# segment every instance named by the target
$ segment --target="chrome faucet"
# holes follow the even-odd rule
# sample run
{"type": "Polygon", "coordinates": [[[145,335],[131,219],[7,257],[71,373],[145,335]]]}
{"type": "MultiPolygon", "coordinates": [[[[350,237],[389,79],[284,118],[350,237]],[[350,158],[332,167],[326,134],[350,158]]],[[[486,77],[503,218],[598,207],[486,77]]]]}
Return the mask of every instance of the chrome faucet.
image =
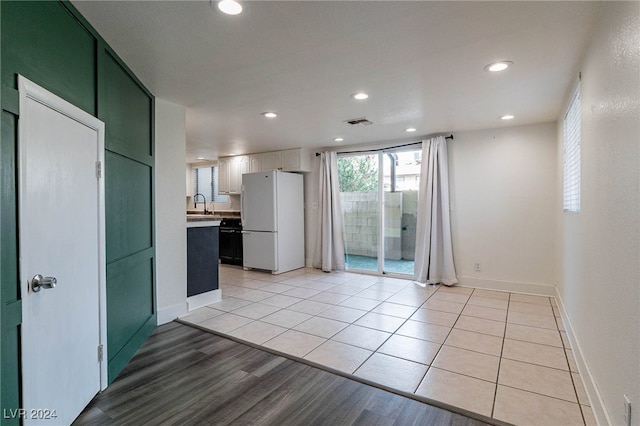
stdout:
{"type": "Polygon", "coordinates": [[[205,194],[197,193],[194,196],[194,208],[197,208],[197,197],[201,195],[204,201],[204,214],[208,214],[206,199],[207,198],[203,195],[205,194]]]}

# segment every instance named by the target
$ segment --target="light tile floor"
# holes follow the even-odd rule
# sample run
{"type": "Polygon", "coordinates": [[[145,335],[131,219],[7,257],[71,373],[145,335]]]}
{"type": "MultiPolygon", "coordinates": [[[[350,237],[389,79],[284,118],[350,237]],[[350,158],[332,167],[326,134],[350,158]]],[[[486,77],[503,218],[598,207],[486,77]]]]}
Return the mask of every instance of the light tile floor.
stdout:
{"type": "Polygon", "coordinates": [[[180,319],[204,328],[338,370],[388,387],[446,403],[517,425],[594,425],[595,421],[553,298],[462,287],[420,286],[409,280],[341,272],[326,273],[308,268],[277,275],[222,265],[220,269],[220,284],[224,300],[189,313],[180,319]]]}

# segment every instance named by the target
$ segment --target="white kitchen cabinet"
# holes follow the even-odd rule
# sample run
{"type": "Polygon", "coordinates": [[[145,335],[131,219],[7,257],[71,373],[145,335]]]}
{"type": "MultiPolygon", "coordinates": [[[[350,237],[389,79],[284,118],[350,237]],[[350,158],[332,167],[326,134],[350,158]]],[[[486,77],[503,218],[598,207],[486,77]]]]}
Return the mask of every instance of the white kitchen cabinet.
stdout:
{"type": "Polygon", "coordinates": [[[251,154],[253,155],[249,155],[249,169],[250,173],[260,172],[263,171],[262,166],[262,154],[251,154]]]}
{"type": "Polygon", "coordinates": [[[230,162],[229,173],[229,194],[241,194],[242,174],[249,173],[249,160],[248,156],[237,156],[232,158],[230,162]]]}
{"type": "Polygon", "coordinates": [[[262,171],[281,170],[282,168],[282,151],[275,151],[273,152],[267,152],[261,154],[262,158],[262,171]]]}
{"type": "Polygon", "coordinates": [[[302,148],[295,148],[297,149],[292,149],[281,151],[282,165],[281,170],[289,172],[306,172],[310,171],[310,163],[309,154],[307,150],[302,148]]]}
{"type": "Polygon", "coordinates": [[[230,184],[230,163],[233,158],[220,158],[218,161],[218,194],[229,194],[230,184]]]}
{"type": "Polygon", "coordinates": [[[310,171],[310,163],[308,150],[300,148],[286,150],[229,157],[223,157],[218,159],[218,194],[241,194],[242,174],[274,170],[280,170],[292,172],[306,172],[310,171]]]}

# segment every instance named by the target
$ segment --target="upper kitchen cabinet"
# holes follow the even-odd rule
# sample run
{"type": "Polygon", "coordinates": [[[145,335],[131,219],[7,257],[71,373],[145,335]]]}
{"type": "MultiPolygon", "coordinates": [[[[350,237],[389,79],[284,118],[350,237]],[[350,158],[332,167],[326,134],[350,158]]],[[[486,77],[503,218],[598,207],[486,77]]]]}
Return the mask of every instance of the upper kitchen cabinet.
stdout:
{"type": "Polygon", "coordinates": [[[218,194],[229,194],[229,181],[230,163],[233,158],[231,157],[229,158],[220,158],[218,161],[218,175],[219,173],[218,180],[219,178],[218,185],[218,194]]]}
{"type": "Polygon", "coordinates": [[[229,194],[241,194],[242,174],[249,173],[249,160],[248,156],[237,156],[232,158],[230,165],[229,172],[229,194]]]}
{"type": "Polygon", "coordinates": [[[310,172],[310,163],[309,154],[307,150],[302,148],[295,148],[297,149],[292,149],[281,151],[282,170],[289,172],[310,172]]]}
{"type": "Polygon", "coordinates": [[[249,173],[250,169],[249,156],[238,156],[234,157],[230,157],[220,158],[218,162],[218,175],[218,194],[240,194],[241,190],[242,174],[249,173]]]}
{"type": "Polygon", "coordinates": [[[282,170],[282,158],[281,151],[275,151],[273,152],[267,152],[261,154],[262,160],[262,167],[261,171],[282,170]]]}
{"type": "Polygon", "coordinates": [[[249,160],[249,171],[250,173],[261,172],[262,170],[262,154],[253,154],[248,156],[249,160]]]}
{"type": "MultiPolygon", "coordinates": [[[[288,172],[306,172],[310,171],[310,161],[307,149],[298,148],[280,151],[268,152],[254,155],[261,155],[261,171],[281,170],[288,172]]],[[[254,171],[252,167],[251,171],[254,171]]]]}
{"type": "Polygon", "coordinates": [[[310,160],[308,150],[301,148],[230,157],[223,157],[218,159],[218,194],[241,194],[242,174],[259,172],[263,171],[280,170],[290,172],[310,172],[310,160]]]}

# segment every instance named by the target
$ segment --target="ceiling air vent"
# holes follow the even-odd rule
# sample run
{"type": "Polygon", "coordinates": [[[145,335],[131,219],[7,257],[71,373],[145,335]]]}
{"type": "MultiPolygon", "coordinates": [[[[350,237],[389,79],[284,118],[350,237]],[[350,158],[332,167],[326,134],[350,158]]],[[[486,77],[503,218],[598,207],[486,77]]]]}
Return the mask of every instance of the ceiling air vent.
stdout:
{"type": "Polygon", "coordinates": [[[351,125],[359,125],[366,126],[371,125],[374,123],[365,118],[359,118],[357,119],[346,120],[345,122],[351,125]]]}

